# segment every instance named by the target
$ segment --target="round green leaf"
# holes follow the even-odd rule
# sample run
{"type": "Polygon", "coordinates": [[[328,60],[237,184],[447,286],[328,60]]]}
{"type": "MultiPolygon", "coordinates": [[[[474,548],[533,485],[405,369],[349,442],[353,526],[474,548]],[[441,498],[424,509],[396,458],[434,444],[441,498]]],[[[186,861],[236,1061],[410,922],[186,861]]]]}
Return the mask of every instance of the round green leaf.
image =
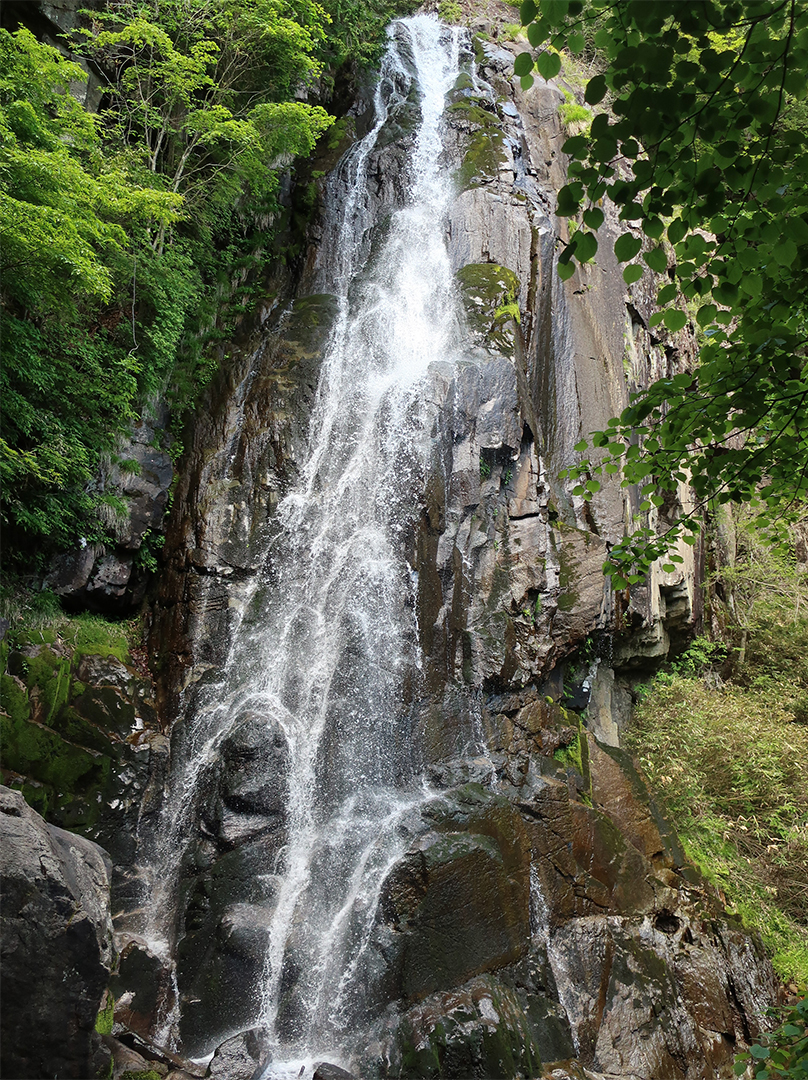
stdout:
{"type": "Polygon", "coordinates": [[[614,253],[619,262],[626,262],[633,258],[640,250],[642,243],[641,239],[629,233],[625,233],[618,238],[614,245],[614,253]]]}
{"type": "Polygon", "coordinates": [[[604,212],[598,207],[591,207],[583,213],[583,220],[585,224],[594,230],[598,229],[603,223],[604,219],[604,212]]]}
{"type": "Polygon", "coordinates": [[[598,104],[605,96],[607,88],[605,76],[601,74],[590,79],[587,85],[584,96],[587,103],[591,105],[598,104]]]}
{"type": "Polygon", "coordinates": [[[642,266],[635,263],[624,268],[622,276],[625,282],[629,285],[637,281],[642,277],[644,272],[642,266]]]}
{"type": "Polygon", "coordinates": [[[642,258],[651,269],[662,274],[667,268],[667,256],[663,248],[658,247],[643,253],[642,258]]]}
{"type": "Polygon", "coordinates": [[[536,66],[540,74],[548,81],[558,75],[561,69],[561,58],[559,54],[555,52],[546,51],[540,53],[536,61],[536,66]]]}
{"type": "Polygon", "coordinates": [[[687,322],[687,314],[677,309],[669,309],[664,312],[663,321],[668,330],[675,332],[683,329],[687,322]]]}
{"type": "Polygon", "coordinates": [[[557,268],[559,277],[563,281],[567,280],[572,277],[575,271],[574,264],[570,262],[564,263],[559,262],[557,268]]]}
{"type": "Polygon", "coordinates": [[[533,58],[531,54],[527,52],[521,52],[516,58],[514,62],[514,74],[517,76],[523,76],[529,74],[533,68],[533,58]]]}
{"type": "Polygon", "coordinates": [[[590,232],[579,231],[574,238],[576,242],[575,255],[580,262],[588,262],[597,254],[598,244],[596,236],[590,232]]]}

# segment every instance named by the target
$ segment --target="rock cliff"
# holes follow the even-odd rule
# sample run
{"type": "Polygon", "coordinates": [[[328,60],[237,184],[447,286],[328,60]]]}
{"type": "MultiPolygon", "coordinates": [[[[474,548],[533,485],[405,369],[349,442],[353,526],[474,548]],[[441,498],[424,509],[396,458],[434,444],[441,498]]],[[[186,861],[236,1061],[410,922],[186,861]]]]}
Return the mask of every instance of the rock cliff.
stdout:
{"type": "MultiPolygon", "coordinates": [[[[561,87],[552,82],[523,93],[513,78],[513,51],[479,41],[476,60],[466,48],[441,126],[441,165],[455,177],[444,233],[468,341],[461,363],[435,363],[429,381],[430,454],[425,471],[377,497],[400,499],[420,661],[403,679],[398,745],[409,770],[423,776],[430,794],[397,819],[402,852],[387,869],[353,969],[352,1030],[342,1033],[341,1063],[360,1077],[609,1077],[613,1080],[701,1080],[730,1074],[734,1052],[756,1034],[776,993],[769,962],[694,871],[620,743],[635,680],[681,643],[700,620],[699,552],[683,547],[681,569],[614,595],[600,567],[639,502],[636,493],[609,479],[588,503],[557,478],[580,439],[621,411],[633,386],[692,363],[689,339],[648,331],[651,285],[624,286],[608,240],[623,229],[607,219],[597,261],[562,285],[553,264],[566,224],[553,217],[554,193],[565,181],[561,87]]],[[[90,747],[136,780],[127,801],[110,788],[124,818],[104,832],[114,801],[107,797],[98,833],[118,864],[116,926],[122,959],[114,983],[117,1027],[192,1058],[211,1055],[210,1076],[246,1077],[271,1065],[259,1029],[268,945],[288,837],[291,746],[281,723],[241,701],[226,731],[203,745],[192,820],[177,851],[179,884],[166,911],[163,953],[142,936],[144,891],[167,769],[168,748],[125,664],[85,677],[73,658],[67,666],[72,680],[109,688],[99,708],[126,713],[112,752],[90,747]],[[134,764],[147,741],[151,772],[134,764]]],[[[303,474],[320,368],[340,308],[331,290],[340,258],[333,215],[316,213],[296,274],[281,273],[197,414],[176,487],[149,639],[158,672],[157,710],[171,731],[172,769],[193,745],[196,714],[229,658],[235,636],[260,590],[271,588],[279,503],[303,474]]],[[[420,107],[414,90],[389,114],[367,161],[367,197],[354,226],[370,265],[409,189],[408,164],[420,107]]],[[[77,747],[96,720],[73,713],[56,693],[37,725],[62,730],[77,747]]],[[[26,667],[44,655],[26,642],[11,678],[26,707],[41,708],[26,667]]],[[[294,1031],[301,1011],[292,970],[279,988],[278,1023],[294,1031]]],[[[316,183],[333,205],[349,199],[352,174],[338,169],[316,183]]],[[[374,123],[369,89],[353,107],[346,130],[361,138],[374,123]]],[[[341,754],[337,730],[318,775],[327,785],[341,754]]],[[[308,1062],[318,1076],[341,1075],[337,1064],[308,1062]]]]}

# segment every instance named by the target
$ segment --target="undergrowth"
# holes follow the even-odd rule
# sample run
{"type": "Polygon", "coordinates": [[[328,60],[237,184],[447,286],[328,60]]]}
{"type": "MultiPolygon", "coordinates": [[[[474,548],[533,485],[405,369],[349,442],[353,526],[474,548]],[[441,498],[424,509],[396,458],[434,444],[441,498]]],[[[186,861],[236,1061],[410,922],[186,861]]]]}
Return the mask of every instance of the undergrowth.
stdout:
{"type": "Polygon", "coordinates": [[[781,977],[803,994],[808,988],[808,690],[806,575],[791,558],[777,552],[764,553],[748,538],[741,543],[735,565],[716,573],[710,584],[728,599],[729,616],[720,642],[698,638],[684,656],[655,678],[644,694],[626,741],[641,763],[656,794],[666,803],[688,854],[748,927],[758,930],[781,977]]]}
{"type": "Polygon", "coordinates": [[[63,610],[57,596],[51,590],[32,590],[21,583],[19,579],[10,578],[0,583],[0,619],[7,623],[2,658],[4,663],[7,643],[15,646],[53,644],[57,637],[77,653],[112,656],[124,663],[131,662],[131,653],[142,646],[143,628],[140,616],[120,621],[111,621],[102,616],[88,612],[70,615],[63,610]]]}

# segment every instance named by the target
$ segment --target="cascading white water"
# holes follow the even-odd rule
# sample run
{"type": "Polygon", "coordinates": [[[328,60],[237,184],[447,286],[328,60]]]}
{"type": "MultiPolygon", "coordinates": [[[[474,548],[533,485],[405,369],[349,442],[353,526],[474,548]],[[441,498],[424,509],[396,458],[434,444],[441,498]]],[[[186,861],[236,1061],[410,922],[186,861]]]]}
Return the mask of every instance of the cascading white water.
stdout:
{"type": "MultiPolygon", "coordinates": [[[[301,487],[279,509],[290,550],[279,579],[284,606],[279,632],[276,674],[267,689],[284,710],[292,754],[287,865],[270,932],[263,1014],[276,1054],[308,1056],[317,1048],[339,1054],[340,1033],[356,1016],[357,971],[370,933],[381,883],[406,846],[396,824],[426,793],[416,787],[398,750],[397,722],[401,714],[402,680],[408,665],[417,664],[410,576],[403,554],[401,532],[412,520],[410,501],[426,466],[429,442],[423,383],[433,361],[451,359],[459,337],[453,279],[445,244],[443,221],[452,186],[438,168],[444,98],[458,74],[459,34],[422,15],[395,25],[376,94],[376,123],[345,165],[353,179],[350,203],[339,208],[340,317],[324,366],[312,423],[311,455],[301,487]],[[412,185],[409,204],[394,214],[387,239],[352,300],[347,299],[363,255],[362,230],[356,230],[358,211],[368,197],[364,165],[390,112],[410,91],[414,74],[420,97],[421,120],[411,161],[412,185]],[[281,1006],[281,985],[289,963],[305,972],[281,1006]]],[[[285,1075],[277,1060],[269,1076],[285,1075]]]]}
{"type": "MultiPolygon", "coordinates": [[[[168,868],[187,823],[199,780],[238,717],[259,714],[282,731],[288,753],[285,845],[277,867],[267,867],[277,878],[258,1021],[269,1033],[272,1063],[266,1077],[296,1076],[319,1055],[338,1061],[350,1040],[342,1038],[361,1014],[364,958],[383,881],[408,844],[401,826],[411,809],[431,796],[411,766],[400,733],[405,675],[419,665],[411,574],[404,555],[404,536],[416,513],[430,451],[429,370],[436,361],[454,361],[461,334],[453,276],[445,244],[445,214],[453,187],[439,165],[445,96],[458,76],[461,32],[424,15],[394,23],[376,92],[374,126],[343,161],[333,189],[349,189],[349,199],[329,209],[338,254],[336,276],[326,286],[340,301],[336,324],[324,362],[311,423],[310,455],[299,486],[280,503],[268,577],[236,635],[222,679],[208,694],[186,732],[160,847],[165,861],[154,877],[168,890],[168,868]],[[405,206],[392,214],[383,243],[369,256],[368,163],[387,120],[407,102],[418,102],[420,119],[409,164],[410,192],[405,206]]],[[[152,926],[151,943],[169,947],[152,926]]]]}

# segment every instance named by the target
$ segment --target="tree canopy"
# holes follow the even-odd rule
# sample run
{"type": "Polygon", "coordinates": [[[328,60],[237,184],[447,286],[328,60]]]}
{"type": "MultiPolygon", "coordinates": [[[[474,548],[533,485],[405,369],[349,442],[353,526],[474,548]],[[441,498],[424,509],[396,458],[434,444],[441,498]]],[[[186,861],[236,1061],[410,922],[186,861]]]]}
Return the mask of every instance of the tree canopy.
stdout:
{"type": "Polygon", "coordinates": [[[628,408],[590,441],[596,450],[567,471],[580,481],[577,492],[590,499],[602,473],[622,473],[624,483],[641,485],[641,515],[605,566],[617,588],[640,579],[655,559],[667,554],[678,536],[693,543],[700,511],[716,502],[757,503],[760,526],[771,531],[808,492],[808,371],[806,364],[808,289],[808,5],[805,0],[707,0],[686,4],[670,0],[524,0],[520,14],[533,50],[517,57],[516,72],[528,89],[536,71],[548,79],[562,71],[563,56],[597,50],[603,68],[588,79],[583,99],[595,111],[588,131],[569,138],[562,149],[570,156],[568,184],[559,192],[557,212],[580,224],[558,260],[561,278],[572,276],[574,264],[595,258],[605,199],[614,204],[626,228],[613,247],[628,285],[638,280],[647,267],[661,275],[651,330],[662,338],[689,325],[699,336],[697,368],[658,381],[636,394],[628,408]],[[653,506],[667,505],[680,482],[691,484],[699,500],[695,514],[680,517],[659,537],[646,516],[653,506]]]}
{"type": "MultiPolygon", "coordinates": [[[[305,99],[325,76],[326,64],[356,55],[344,32],[332,33],[330,14],[315,0],[115,0],[83,14],[84,22],[65,44],[74,57],[85,56],[105,80],[101,113],[89,114],[69,91],[86,76],[82,68],[23,28],[0,31],[0,310],[3,346],[2,388],[5,419],[0,455],[6,551],[29,565],[32,546],[44,557],[81,539],[102,539],[107,519],[95,475],[102,455],[114,453],[116,435],[128,428],[145,399],[159,395],[180,410],[191,403],[215,365],[218,341],[230,334],[244,302],[270,259],[284,257],[277,238],[289,213],[278,202],[280,172],[297,157],[308,155],[333,121],[326,109],[305,99]]],[[[356,0],[353,27],[379,19],[396,0],[356,0]]]]}

